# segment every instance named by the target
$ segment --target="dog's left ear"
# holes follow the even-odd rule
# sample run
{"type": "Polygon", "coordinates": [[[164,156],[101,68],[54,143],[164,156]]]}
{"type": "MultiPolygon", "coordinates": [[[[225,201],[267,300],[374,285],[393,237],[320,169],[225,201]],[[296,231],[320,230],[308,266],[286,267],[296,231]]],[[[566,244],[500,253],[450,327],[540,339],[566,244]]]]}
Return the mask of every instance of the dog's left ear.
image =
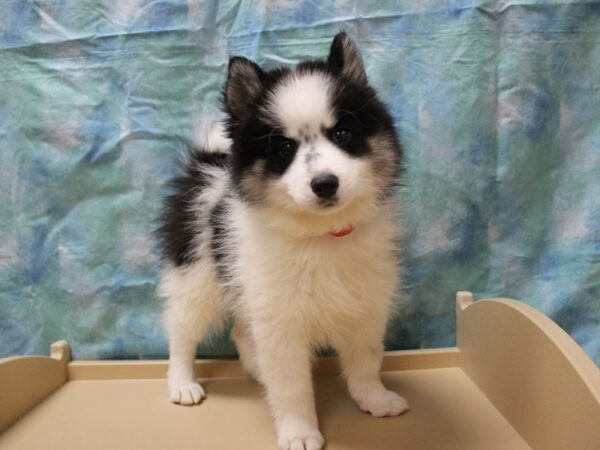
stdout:
{"type": "Polygon", "coordinates": [[[363,62],[359,52],[353,41],[348,36],[343,30],[335,36],[331,45],[327,63],[334,74],[344,76],[359,84],[366,84],[367,78],[363,62]]]}

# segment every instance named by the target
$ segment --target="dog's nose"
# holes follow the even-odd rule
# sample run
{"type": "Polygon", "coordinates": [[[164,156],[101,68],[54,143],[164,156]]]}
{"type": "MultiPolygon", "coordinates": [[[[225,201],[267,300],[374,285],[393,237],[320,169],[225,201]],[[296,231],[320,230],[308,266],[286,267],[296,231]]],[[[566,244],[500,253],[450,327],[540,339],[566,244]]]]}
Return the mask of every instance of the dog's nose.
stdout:
{"type": "Polygon", "coordinates": [[[318,175],[312,179],[310,184],[313,192],[320,198],[325,199],[329,199],[333,197],[336,193],[339,186],[339,182],[338,177],[331,173],[327,173],[318,175]]]}

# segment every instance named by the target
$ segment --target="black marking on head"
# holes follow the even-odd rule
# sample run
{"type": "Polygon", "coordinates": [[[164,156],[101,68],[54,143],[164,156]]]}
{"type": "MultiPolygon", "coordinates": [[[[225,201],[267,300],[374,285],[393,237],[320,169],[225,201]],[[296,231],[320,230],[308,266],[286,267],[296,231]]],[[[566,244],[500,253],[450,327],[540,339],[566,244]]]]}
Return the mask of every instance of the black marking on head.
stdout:
{"type": "Polygon", "coordinates": [[[236,143],[234,140],[234,157],[233,161],[234,177],[236,176],[237,171],[248,168],[253,165],[256,161],[260,160],[264,161],[265,175],[278,176],[283,174],[292,162],[295,156],[295,151],[290,153],[282,153],[280,149],[283,142],[292,140],[283,134],[281,130],[277,128],[273,128],[256,117],[248,123],[241,131],[236,143]]]}
{"type": "Polygon", "coordinates": [[[199,230],[196,229],[197,216],[194,210],[194,200],[198,194],[209,183],[201,168],[209,166],[227,168],[229,164],[229,155],[224,153],[205,152],[198,149],[188,149],[188,158],[181,173],[169,183],[173,193],[164,200],[163,212],[159,219],[160,225],[155,232],[160,242],[163,258],[168,260],[177,266],[185,265],[193,262],[198,259],[198,255],[194,254],[194,240],[199,230]]]}
{"type": "Polygon", "coordinates": [[[262,88],[257,97],[252,99],[248,106],[248,113],[243,115],[232,114],[226,92],[223,107],[228,116],[226,122],[226,131],[232,142],[232,177],[233,185],[246,200],[257,201],[255,188],[252,195],[244,191],[242,180],[243,176],[250,174],[254,179],[252,184],[256,185],[258,180],[282,175],[293,160],[295,154],[284,155],[277,151],[281,143],[287,138],[262,112],[268,108],[268,100],[269,96],[282,80],[289,76],[293,72],[288,68],[278,68],[267,72],[262,72],[261,77],[262,88]]]}
{"type": "Polygon", "coordinates": [[[332,95],[332,104],[337,121],[333,127],[325,131],[326,136],[339,147],[351,155],[359,157],[368,154],[372,151],[367,142],[368,138],[380,133],[395,136],[393,120],[385,107],[378,98],[375,91],[367,85],[358,85],[348,82],[340,82],[335,85],[332,95]],[[335,130],[347,130],[351,136],[348,142],[342,144],[335,142],[334,136],[335,130]]]}

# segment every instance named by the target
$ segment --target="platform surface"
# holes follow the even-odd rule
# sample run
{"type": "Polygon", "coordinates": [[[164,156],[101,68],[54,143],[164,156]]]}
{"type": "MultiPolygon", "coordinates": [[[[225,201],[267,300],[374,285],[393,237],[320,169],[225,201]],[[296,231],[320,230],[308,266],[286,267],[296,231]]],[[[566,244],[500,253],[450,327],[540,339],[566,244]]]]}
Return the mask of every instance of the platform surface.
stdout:
{"type": "MultiPolygon", "coordinates": [[[[167,401],[165,380],[89,380],[69,381],[4,433],[0,438],[0,450],[119,450],[123,449],[166,450],[262,450],[277,449],[275,434],[266,403],[257,384],[245,378],[207,379],[203,384],[208,396],[201,405],[189,407],[174,405],[167,401]]],[[[417,450],[517,450],[530,448],[460,368],[440,368],[387,372],[383,374],[384,383],[408,399],[412,409],[401,417],[387,418],[374,418],[360,411],[350,398],[342,380],[336,375],[318,375],[315,386],[320,426],[327,443],[326,450],[358,449],[371,450],[402,449],[417,450]]]]}

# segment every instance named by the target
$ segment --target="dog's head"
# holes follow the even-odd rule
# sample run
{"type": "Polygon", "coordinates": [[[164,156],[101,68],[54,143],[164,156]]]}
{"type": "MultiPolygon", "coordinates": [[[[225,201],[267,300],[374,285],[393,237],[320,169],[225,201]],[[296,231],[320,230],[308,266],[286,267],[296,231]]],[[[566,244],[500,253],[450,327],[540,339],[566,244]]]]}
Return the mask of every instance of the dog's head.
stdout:
{"type": "Polygon", "coordinates": [[[391,117],[368,82],[361,56],[351,39],[343,32],[335,36],[327,60],[304,61],[292,69],[284,68],[266,71],[250,60],[234,56],[229,63],[228,79],[224,91],[224,109],[228,116],[227,130],[232,142],[233,180],[242,198],[251,204],[293,216],[295,221],[306,221],[316,228],[341,226],[345,222],[357,220],[376,204],[390,195],[399,167],[401,153],[391,117]]]}

